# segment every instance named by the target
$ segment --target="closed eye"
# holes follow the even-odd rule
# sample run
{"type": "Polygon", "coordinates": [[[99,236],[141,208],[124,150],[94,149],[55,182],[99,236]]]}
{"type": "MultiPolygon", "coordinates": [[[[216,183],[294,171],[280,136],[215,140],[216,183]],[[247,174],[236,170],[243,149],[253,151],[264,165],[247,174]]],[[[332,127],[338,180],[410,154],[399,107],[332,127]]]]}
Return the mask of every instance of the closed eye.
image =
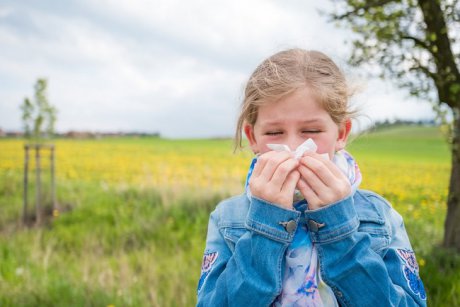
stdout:
{"type": "Polygon", "coordinates": [[[265,134],[271,136],[277,135],[281,135],[283,133],[280,131],[268,131],[270,132],[266,132],[265,134]]]}
{"type": "Polygon", "coordinates": [[[302,131],[302,133],[319,133],[322,131],[318,130],[306,130],[302,131]]]}

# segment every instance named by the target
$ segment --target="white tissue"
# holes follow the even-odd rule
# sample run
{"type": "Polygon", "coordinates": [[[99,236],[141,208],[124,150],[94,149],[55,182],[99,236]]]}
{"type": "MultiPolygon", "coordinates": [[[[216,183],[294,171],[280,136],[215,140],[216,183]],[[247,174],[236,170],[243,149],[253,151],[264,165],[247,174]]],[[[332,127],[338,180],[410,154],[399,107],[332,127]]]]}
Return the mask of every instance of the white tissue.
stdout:
{"type": "MultiPolygon", "coordinates": [[[[280,152],[282,151],[286,151],[294,153],[294,157],[298,160],[303,156],[305,152],[316,152],[317,150],[317,146],[313,139],[309,138],[295,149],[294,151],[291,150],[288,145],[282,144],[267,144],[267,147],[271,149],[272,150],[280,152]]],[[[321,157],[322,156],[329,159],[328,153],[321,154],[321,157]]]]}

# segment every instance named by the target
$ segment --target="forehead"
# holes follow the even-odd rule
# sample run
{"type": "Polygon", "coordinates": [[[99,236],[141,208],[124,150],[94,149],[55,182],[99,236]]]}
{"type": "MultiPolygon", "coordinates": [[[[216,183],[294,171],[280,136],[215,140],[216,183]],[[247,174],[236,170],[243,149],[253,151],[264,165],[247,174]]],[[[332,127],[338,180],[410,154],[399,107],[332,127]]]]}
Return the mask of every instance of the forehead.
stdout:
{"type": "Polygon", "coordinates": [[[259,105],[258,112],[257,121],[271,122],[288,121],[320,121],[330,118],[328,112],[324,109],[311,89],[306,87],[297,90],[291,94],[274,101],[267,102],[260,106],[259,105]]]}

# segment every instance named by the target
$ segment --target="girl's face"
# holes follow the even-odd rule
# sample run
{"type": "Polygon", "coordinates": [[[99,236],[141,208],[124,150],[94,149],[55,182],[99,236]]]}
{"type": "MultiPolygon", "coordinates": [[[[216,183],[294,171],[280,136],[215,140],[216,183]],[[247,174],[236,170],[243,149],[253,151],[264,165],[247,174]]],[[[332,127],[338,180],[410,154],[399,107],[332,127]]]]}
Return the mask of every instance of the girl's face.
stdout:
{"type": "Polygon", "coordinates": [[[285,97],[276,102],[270,103],[259,107],[256,123],[253,125],[245,124],[244,131],[254,153],[264,153],[270,150],[266,144],[285,144],[289,146],[291,150],[294,150],[308,138],[312,138],[318,146],[317,153],[328,153],[331,159],[335,152],[344,148],[351,129],[351,121],[349,120],[339,126],[332,119],[329,114],[317,101],[309,87],[304,87],[285,97]]]}

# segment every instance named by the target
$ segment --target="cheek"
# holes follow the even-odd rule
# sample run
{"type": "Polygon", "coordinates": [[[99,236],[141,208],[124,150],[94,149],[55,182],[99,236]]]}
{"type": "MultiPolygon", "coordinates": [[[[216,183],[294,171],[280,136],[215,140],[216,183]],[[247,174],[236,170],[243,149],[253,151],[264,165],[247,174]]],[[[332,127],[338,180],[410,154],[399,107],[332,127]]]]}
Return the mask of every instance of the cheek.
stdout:
{"type": "MultiPolygon", "coordinates": [[[[267,144],[270,144],[270,142],[266,142],[262,140],[261,141],[258,145],[259,145],[259,153],[263,154],[264,153],[269,151],[272,150],[267,147],[267,144]]],[[[272,141],[271,143],[273,143],[272,141]]]]}
{"type": "Polygon", "coordinates": [[[331,157],[335,152],[335,140],[333,139],[327,139],[322,138],[318,139],[314,139],[314,140],[318,147],[317,153],[321,153],[319,154],[325,153],[329,154],[331,157]]]}
{"type": "Polygon", "coordinates": [[[270,150],[267,146],[267,144],[273,143],[275,142],[271,142],[266,136],[262,135],[256,131],[256,132],[254,135],[254,140],[251,146],[252,149],[254,153],[258,154],[262,154],[270,150]]]}

